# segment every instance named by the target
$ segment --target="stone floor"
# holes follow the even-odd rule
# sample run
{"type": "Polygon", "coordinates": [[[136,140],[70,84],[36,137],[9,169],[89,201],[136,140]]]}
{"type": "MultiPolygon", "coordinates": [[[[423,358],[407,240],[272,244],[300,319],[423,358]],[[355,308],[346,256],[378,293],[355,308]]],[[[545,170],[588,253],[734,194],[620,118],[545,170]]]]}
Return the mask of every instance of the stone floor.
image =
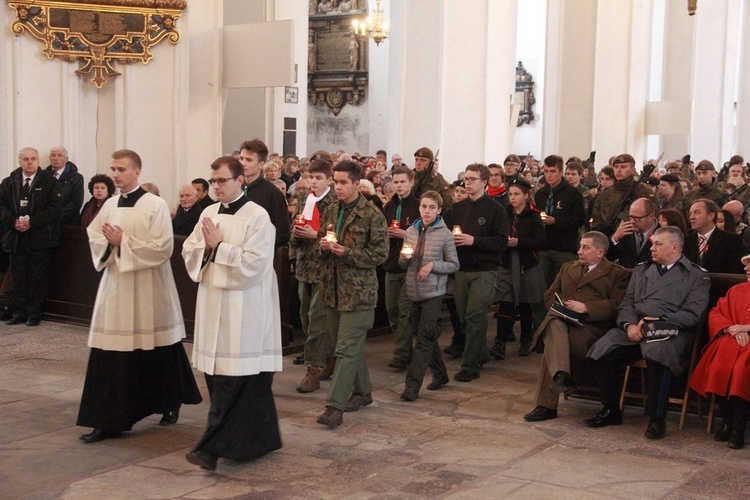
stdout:
{"type": "MultiPolygon", "coordinates": [[[[208,403],[184,408],[177,426],[159,428],[157,415],[144,420],[123,438],[85,445],[77,437],[85,431],[75,423],[88,353],[85,329],[43,321],[41,328],[0,326],[0,498],[425,498],[713,498],[747,498],[750,494],[750,450],[733,451],[711,439],[698,417],[689,417],[684,431],[677,430],[677,414],[670,414],[668,436],[658,443],[643,438],[644,420],[638,408],[627,409],[623,426],[590,431],[581,421],[596,412],[596,403],[572,399],[561,404],[559,419],[536,424],[525,423],[521,416],[532,408],[533,382],[539,365],[536,357],[520,358],[515,355],[516,344],[509,344],[511,355],[503,362],[490,361],[479,380],[462,384],[453,381],[439,392],[424,391],[413,404],[399,400],[404,375],[386,367],[391,347],[389,335],[369,340],[366,351],[374,388],[374,404],[358,412],[346,414],[343,426],[331,431],[314,422],[323,409],[327,385],[311,395],[300,395],[294,390],[305,368],[291,364],[291,355],[284,358],[284,371],[276,376],[274,388],[285,447],[253,463],[220,462],[216,472],[208,472],[187,463],[183,457],[203,432],[208,403]]],[[[457,360],[447,361],[451,375],[458,370],[457,360]]],[[[202,376],[195,374],[205,398],[206,392],[202,376]]]]}

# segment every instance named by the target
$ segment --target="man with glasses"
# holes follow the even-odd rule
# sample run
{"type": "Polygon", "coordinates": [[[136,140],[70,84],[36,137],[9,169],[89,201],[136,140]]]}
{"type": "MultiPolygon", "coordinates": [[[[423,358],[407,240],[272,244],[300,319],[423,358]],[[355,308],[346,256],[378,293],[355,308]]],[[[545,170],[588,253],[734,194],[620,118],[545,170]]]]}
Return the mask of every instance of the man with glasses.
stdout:
{"type": "Polygon", "coordinates": [[[622,222],[610,239],[610,246],[607,255],[609,260],[618,262],[622,267],[631,268],[651,258],[651,237],[655,230],[659,227],[656,219],[654,203],[650,199],[640,198],[633,202],[629,208],[629,219],[622,222]]]}
{"type": "Polygon", "coordinates": [[[455,273],[456,283],[454,297],[461,326],[461,331],[466,335],[466,341],[461,369],[455,376],[455,381],[468,382],[479,377],[481,366],[490,359],[486,343],[487,321],[488,310],[494,299],[494,290],[502,252],[507,248],[509,227],[507,211],[487,194],[485,190],[489,180],[489,170],[484,164],[472,164],[467,167],[463,178],[469,197],[456,204],[445,216],[446,225],[453,230],[460,266],[460,270],[455,273]]]}
{"type": "Polygon", "coordinates": [[[505,159],[503,163],[505,174],[505,182],[506,188],[509,188],[512,183],[518,178],[521,162],[520,158],[515,154],[509,154],[505,159]]]}
{"type": "Polygon", "coordinates": [[[243,166],[244,176],[244,192],[247,198],[261,206],[267,211],[276,230],[276,248],[287,245],[290,238],[290,230],[286,199],[279,189],[272,183],[262,177],[262,172],[269,153],[267,146],[258,139],[243,142],[240,148],[240,161],[243,166]]]}
{"type": "Polygon", "coordinates": [[[239,461],[256,459],[282,446],[272,390],[273,373],[282,369],[278,286],[273,266],[275,232],[266,211],[248,200],[243,192],[242,165],[233,156],[223,156],[212,162],[210,182],[219,202],[205,209],[198,224],[183,245],[182,255],[190,278],[199,283],[192,362],[196,369],[204,372],[211,402],[207,428],[198,444],[185,456],[188,461],[205,469],[215,470],[219,456],[239,461]]]}
{"type": "MultiPolygon", "coordinates": [[[[631,199],[644,198],[650,198],[654,195],[649,187],[640,183],[636,186],[637,181],[634,177],[637,173],[635,167],[635,159],[629,154],[619,154],[613,161],[613,168],[615,175],[615,183],[610,187],[603,189],[594,202],[592,213],[592,223],[591,227],[608,235],[612,235],[617,227],[610,226],[610,222],[626,196],[634,189],[634,193],[631,199]]],[[[622,209],[627,211],[629,204],[622,209]]]]}

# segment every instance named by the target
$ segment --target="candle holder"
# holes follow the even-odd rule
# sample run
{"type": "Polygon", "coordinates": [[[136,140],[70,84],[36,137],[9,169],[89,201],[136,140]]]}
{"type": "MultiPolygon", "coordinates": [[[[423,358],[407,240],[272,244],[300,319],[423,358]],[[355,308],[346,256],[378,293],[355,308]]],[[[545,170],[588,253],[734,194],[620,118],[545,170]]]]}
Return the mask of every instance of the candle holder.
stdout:
{"type": "Polygon", "coordinates": [[[541,211],[540,214],[540,216],[543,221],[546,220],[547,216],[547,213],[543,211],[541,211]]]}
{"type": "Polygon", "coordinates": [[[402,247],[401,253],[403,257],[408,259],[412,257],[414,252],[414,249],[411,244],[405,243],[404,243],[402,247]]]}
{"type": "Polygon", "coordinates": [[[398,220],[396,219],[394,219],[391,224],[390,227],[392,229],[400,229],[400,224],[398,220]]]}
{"type": "Polygon", "coordinates": [[[462,234],[462,230],[460,225],[454,225],[452,231],[453,234],[456,235],[460,235],[462,234]]]}
{"type": "Polygon", "coordinates": [[[305,218],[302,214],[299,214],[295,216],[294,225],[299,227],[304,226],[308,223],[307,222],[305,218]]]}
{"type": "Polygon", "coordinates": [[[328,225],[326,234],[325,239],[330,242],[335,243],[337,243],[337,239],[336,232],[332,224],[328,225]]]}

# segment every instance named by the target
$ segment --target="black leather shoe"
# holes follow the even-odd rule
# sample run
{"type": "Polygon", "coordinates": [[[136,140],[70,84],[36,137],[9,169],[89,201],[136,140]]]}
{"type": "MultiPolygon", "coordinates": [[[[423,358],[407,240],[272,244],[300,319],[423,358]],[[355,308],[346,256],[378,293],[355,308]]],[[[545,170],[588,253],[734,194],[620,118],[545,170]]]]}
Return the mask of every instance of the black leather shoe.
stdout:
{"type": "Polygon", "coordinates": [[[26,325],[31,327],[38,326],[40,325],[41,319],[32,317],[29,317],[26,322],[26,325]]]}
{"type": "Polygon", "coordinates": [[[0,307],[0,321],[6,321],[10,320],[13,316],[12,309],[10,305],[8,305],[0,307]]]}
{"type": "Polygon", "coordinates": [[[191,451],[186,454],[186,458],[189,463],[200,466],[204,469],[213,471],[216,469],[217,461],[217,456],[207,452],[200,450],[191,451]]]}
{"type": "Polygon", "coordinates": [[[548,408],[541,406],[537,406],[534,410],[523,416],[524,420],[532,422],[544,421],[547,420],[557,418],[557,410],[548,408]]]}
{"type": "Polygon", "coordinates": [[[553,378],[553,383],[549,387],[550,391],[556,394],[566,393],[570,391],[573,387],[573,382],[571,376],[566,372],[562,371],[558,371],[553,378]]]}
{"type": "Polygon", "coordinates": [[[107,439],[120,437],[122,434],[122,432],[116,431],[107,431],[100,429],[93,429],[93,431],[87,434],[81,435],[79,439],[86,443],[92,443],[101,441],[107,439]]]}
{"type": "Polygon", "coordinates": [[[732,430],[729,436],[728,440],[728,444],[729,448],[734,449],[742,449],[744,446],[744,433],[737,430],[732,430]]]}
{"type": "Polygon", "coordinates": [[[14,315],[11,319],[6,322],[6,325],[15,325],[27,322],[28,318],[26,315],[22,315],[16,314],[18,315],[14,315]]]}
{"type": "Polygon", "coordinates": [[[666,424],[664,418],[660,418],[652,417],[649,422],[647,429],[645,433],[645,437],[649,439],[662,439],[666,434],[666,424]]]}
{"type": "Polygon", "coordinates": [[[432,381],[426,386],[427,390],[433,391],[441,389],[445,385],[449,383],[449,378],[447,375],[443,378],[433,377],[432,381]]]}
{"type": "Polygon", "coordinates": [[[726,421],[724,423],[715,434],[714,439],[718,442],[725,442],[729,441],[730,433],[731,435],[732,430],[726,421]]]}
{"type": "Polygon", "coordinates": [[[619,410],[612,409],[608,407],[604,407],[592,418],[583,420],[589,427],[596,428],[603,427],[609,425],[622,425],[622,416],[619,410]]]}
{"type": "Polygon", "coordinates": [[[304,355],[299,355],[301,356],[294,357],[293,360],[293,364],[296,365],[301,365],[305,364],[305,359],[304,355]]]}
{"type": "Polygon", "coordinates": [[[160,426],[165,426],[175,424],[177,423],[179,416],[179,410],[171,410],[165,413],[164,413],[159,423],[160,426]]]}
{"type": "Polygon", "coordinates": [[[454,377],[455,380],[461,382],[468,382],[472,380],[476,379],[480,377],[479,373],[472,373],[465,370],[460,370],[454,377]]]}

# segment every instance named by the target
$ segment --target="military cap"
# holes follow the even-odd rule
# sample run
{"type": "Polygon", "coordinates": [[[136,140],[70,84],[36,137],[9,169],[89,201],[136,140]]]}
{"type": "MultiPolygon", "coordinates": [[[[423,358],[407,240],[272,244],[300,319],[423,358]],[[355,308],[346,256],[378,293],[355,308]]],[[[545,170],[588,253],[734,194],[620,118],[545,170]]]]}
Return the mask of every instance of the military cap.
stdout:
{"type": "Polygon", "coordinates": [[[736,164],[740,164],[740,165],[744,164],[744,158],[740,155],[735,155],[730,158],[729,162],[729,166],[732,166],[736,164]]]}
{"type": "Polygon", "coordinates": [[[679,183],[680,181],[679,177],[677,175],[673,174],[666,174],[661,176],[659,180],[671,183],[679,183]]]}
{"type": "Polygon", "coordinates": [[[701,160],[695,168],[695,171],[715,171],[715,167],[714,167],[713,163],[708,160],[701,160]]]}
{"type": "Polygon", "coordinates": [[[511,162],[520,164],[521,162],[520,158],[515,154],[509,154],[505,159],[503,163],[503,164],[511,162]]]}
{"type": "Polygon", "coordinates": [[[613,164],[627,163],[631,163],[635,164],[635,160],[632,155],[625,153],[617,156],[614,161],[613,164]]]}
{"type": "Polygon", "coordinates": [[[430,160],[434,160],[434,155],[431,149],[426,147],[421,147],[423,148],[419,148],[414,154],[414,157],[425,158],[430,160]]]}

